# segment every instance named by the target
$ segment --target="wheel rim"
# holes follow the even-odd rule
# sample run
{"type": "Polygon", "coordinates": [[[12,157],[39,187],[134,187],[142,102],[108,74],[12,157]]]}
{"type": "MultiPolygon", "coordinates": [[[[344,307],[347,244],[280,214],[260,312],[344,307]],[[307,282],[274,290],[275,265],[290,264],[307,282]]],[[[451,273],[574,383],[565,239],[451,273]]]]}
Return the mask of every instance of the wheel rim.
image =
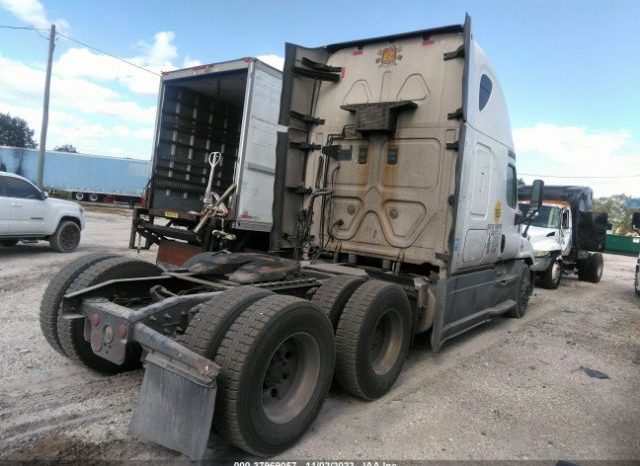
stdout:
{"type": "Polygon", "coordinates": [[[82,193],[76,193],[75,196],[76,200],[80,201],[84,199],[84,194],[82,193]]]}
{"type": "Polygon", "coordinates": [[[93,202],[97,201],[98,199],[98,195],[93,193],[89,195],[89,199],[93,202]]]}
{"type": "Polygon", "coordinates": [[[401,351],[403,330],[402,325],[402,321],[399,312],[395,309],[390,309],[380,317],[376,325],[370,342],[369,349],[370,364],[374,372],[380,375],[386,374],[394,366],[401,351]]]}
{"type": "Polygon", "coordinates": [[[264,413],[271,422],[282,424],[290,421],[300,414],[307,405],[313,394],[318,382],[320,370],[320,350],[317,341],[307,333],[297,333],[284,340],[273,353],[262,379],[262,405],[264,413]]]}
{"type": "Polygon", "coordinates": [[[552,279],[554,284],[556,284],[560,281],[561,275],[561,267],[559,262],[555,261],[552,266],[552,279]]]}
{"type": "Polygon", "coordinates": [[[78,243],[78,236],[77,232],[75,228],[69,225],[61,230],[60,234],[60,243],[64,250],[72,249],[76,247],[78,243]]]}

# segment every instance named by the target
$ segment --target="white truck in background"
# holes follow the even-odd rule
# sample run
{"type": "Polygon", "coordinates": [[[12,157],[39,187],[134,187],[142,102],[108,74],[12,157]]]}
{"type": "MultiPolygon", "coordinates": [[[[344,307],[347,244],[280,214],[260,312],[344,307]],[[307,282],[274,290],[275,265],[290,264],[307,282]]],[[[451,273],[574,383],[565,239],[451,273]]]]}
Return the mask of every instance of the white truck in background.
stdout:
{"type": "Polygon", "coordinates": [[[14,174],[0,171],[0,246],[9,247],[14,247],[20,242],[32,243],[42,240],[50,241],[51,248],[57,252],[69,253],[76,249],[81,239],[81,231],[85,225],[85,218],[83,209],[79,204],[61,199],[49,198],[47,193],[38,188],[25,178],[14,174]]]}
{"type": "MultiPolygon", "coordinates": [[[[556,289],[559,285],[563,273],[576,272],[579,279],[596,283],[600,281],[604,265],[602,253],[604,247],[608,222],[606,213],[592,212],[592,191],[589,187],[579,186],[545,186],[543,202],[537,213],[530,221],[530,225],[526,231],[534,249],[535,262],[532,268],[540,279],[541,286],[548,289],[556,289]]],[[[526,215],[529,210],[529,202],[532,186],[519,186],[520,210],[526,215]]]]}

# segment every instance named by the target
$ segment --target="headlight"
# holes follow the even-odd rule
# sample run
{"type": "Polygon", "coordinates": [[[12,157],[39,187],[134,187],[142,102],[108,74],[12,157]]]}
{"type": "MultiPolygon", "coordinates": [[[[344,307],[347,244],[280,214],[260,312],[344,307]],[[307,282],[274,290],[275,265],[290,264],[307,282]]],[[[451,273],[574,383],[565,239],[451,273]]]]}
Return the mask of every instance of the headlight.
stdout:
{"type": "Polygon", "coordinates": [[[550,253],[549,251],[534,251],[534,257],[536,258],[540,258],[547,257],[551,254],[550,253]]]}

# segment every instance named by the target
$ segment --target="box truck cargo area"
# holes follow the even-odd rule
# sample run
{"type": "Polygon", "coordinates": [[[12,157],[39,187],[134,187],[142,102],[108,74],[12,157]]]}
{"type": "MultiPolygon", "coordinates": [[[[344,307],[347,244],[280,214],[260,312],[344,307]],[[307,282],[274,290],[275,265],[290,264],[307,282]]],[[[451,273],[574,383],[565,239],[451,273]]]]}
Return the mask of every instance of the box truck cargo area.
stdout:
{"type": "Polygon", "coordinates": [[[157,242],[163,246],[165,262],[176,264],[195,251],[252,246],[266,247],[271,226],[271,217],[277,123],[281,85],[281,73],[256,59],[247,58],[238,60],[164,73],[160,88],[151,177],[147,194],[147,209],[139,209],[134,217],[130,246],[135,247],[137,237],[145,237],[145,248],[157,242]],[[185,252],[185,242],[191,245],[190,252],[185,252]],[[226,193],[225,200],[219,197],[226,193]]]}

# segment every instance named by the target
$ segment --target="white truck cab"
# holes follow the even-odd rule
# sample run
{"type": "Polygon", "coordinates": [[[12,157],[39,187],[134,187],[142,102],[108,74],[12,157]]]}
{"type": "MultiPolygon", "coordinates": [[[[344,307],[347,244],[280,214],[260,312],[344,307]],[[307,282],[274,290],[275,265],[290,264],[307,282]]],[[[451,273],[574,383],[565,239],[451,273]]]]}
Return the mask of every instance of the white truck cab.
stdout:
{"type": "MultiPolygon", "coordinates": [[[[575,186],[546,186],[543,203],[537,213],[528,221],[527,236],[534,249],[534,263],[531,269],[539,276],[541,286],[550,289],[556,289],[559,285],[563,271],[576,270],[581,279],[598,282],[603,271],[601,250],[604,246],[604,235],[606,228],[606,214],[591,212],[592,193],[590,188],[575,186]]],[[[526,218],[529,209],[529,200],[530,186],[520,186],[520,209],[526,218]]]]}
{"type": "Polygon", "coordinates": [[[50,242],[52,248],[58,252],[73,252],[80,242],[81,232],[85,225],[85,219],[82,207],[76,203],[59,199],[49,198],[46,192],[42,191],[25,178],[11,173],[0,172],[0,245],[8,247],[14,246],[20,241],[31,241],[46,240],[50,242]]]}

